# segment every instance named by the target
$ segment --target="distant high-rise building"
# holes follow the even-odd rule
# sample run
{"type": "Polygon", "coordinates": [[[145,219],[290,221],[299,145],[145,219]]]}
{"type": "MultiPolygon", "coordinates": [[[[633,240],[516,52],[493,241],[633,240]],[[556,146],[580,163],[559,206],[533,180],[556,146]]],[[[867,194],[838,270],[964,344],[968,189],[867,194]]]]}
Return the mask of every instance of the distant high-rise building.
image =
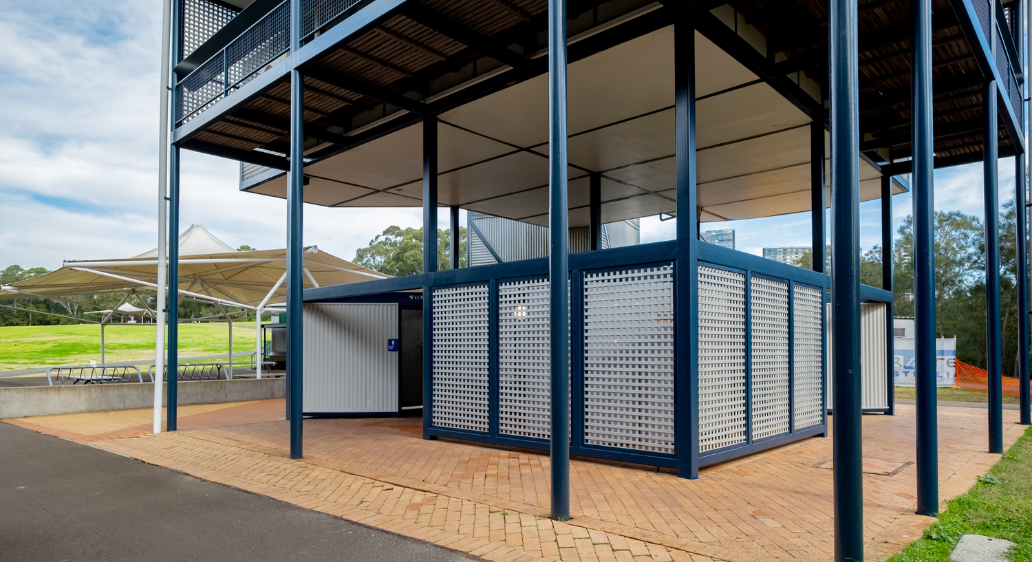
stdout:
{"type": "Polygon", "coordinates": [[[788,264],[793,264],[806,253],[811,251],[811,247],[787,247],[763,248],[763,257],[772,260],[788,264]]]}
{"type": "Polygon", "coordinates": [[[721,230],[714,230],[706,231],[702,233],[703,240],[709,243],[735,250],[735,229],[723,229],[721,230]]]}

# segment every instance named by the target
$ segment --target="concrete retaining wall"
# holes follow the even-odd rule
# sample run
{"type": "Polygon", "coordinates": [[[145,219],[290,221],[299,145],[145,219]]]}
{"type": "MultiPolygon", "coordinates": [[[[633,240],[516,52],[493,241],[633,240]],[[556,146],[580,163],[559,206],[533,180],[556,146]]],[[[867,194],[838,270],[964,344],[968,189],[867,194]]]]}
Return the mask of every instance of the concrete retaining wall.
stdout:
{"type": "MultiPolygon", "coordinates": [[[[149,408],[153,407],[154,387],[150,384],[128,383],[52,386],[0,388],[0,419],[35,416],[149,408]]],[[[286,386],[284,378],[250,379],[195,381],[179,381],[178,386],[178,405],[210,404],[284,398],[286,386]]]]}

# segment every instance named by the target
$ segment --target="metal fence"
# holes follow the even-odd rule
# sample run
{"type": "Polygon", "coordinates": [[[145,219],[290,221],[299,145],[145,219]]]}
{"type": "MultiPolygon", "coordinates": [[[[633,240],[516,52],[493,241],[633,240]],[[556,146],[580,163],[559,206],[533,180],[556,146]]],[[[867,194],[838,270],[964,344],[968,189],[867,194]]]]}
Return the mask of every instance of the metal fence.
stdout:
{"type": "Polygon", "coordinates": [[[132,382],[133,374],[142,384],[143,380],[140,370],[134,366],[73,366],[69,367],[55,367],[47,370],[48,385],[61,384],[76,384],[80,382],[84,384],[93,384],[127,382],[132,382]]]}
{"type": "MultiPolygon", "coordinates": [[[[227,367],[220,363],[192,363],[188,364],[179,364],[177,370],[177,381],[192,380],[216,380],[220,378],[230,380],[227,367]]],[[[155,366],[151,365],[148,369],[148,373],[152,382],[154,381],[155,366]]],[[[167,380],[168,372],[168,366],[166,365],[164,371],[164,380],[167,380]]]]}
{"type": "MultiPolygon", "coordinates": [[[[207,109],[274,65],[278,58],[285,56],[290,51],[290,10],[289,1],[284,1],[188,75],[177,82],[175,93],[175,120],[177,126],[183,124],[207,109]]],[[[364,0],[302,0],[301,36],[303,41],[329,26],[334,25],[358,8],[364,0]]]]}

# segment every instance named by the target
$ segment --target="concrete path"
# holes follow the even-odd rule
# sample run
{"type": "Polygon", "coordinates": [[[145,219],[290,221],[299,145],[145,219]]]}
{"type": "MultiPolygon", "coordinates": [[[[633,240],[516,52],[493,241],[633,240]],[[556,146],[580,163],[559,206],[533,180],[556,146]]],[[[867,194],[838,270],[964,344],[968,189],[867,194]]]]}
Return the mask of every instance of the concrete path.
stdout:
{"type": "Polygon", "coordinates": [[[459,562],[470,558],[445,549],[246,492],[33,431],[0,422],[0,551],[3,561],[42,560],[203,560],[236,561],[289,560],[296,562],[310,560],[459,562]]]}

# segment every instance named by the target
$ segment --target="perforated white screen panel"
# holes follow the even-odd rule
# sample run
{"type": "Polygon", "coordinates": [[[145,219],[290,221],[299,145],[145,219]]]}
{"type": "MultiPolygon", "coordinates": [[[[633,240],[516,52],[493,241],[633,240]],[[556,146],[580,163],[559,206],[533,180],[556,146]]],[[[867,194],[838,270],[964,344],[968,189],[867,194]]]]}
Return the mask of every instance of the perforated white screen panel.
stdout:
{"type": "Polygon", "coordinates": [[[788,432],[790,428],[789,387],[789,303],[787,283],[754,276],[751,280],[750,298],[751,314],[752,437],[756,440],[788,432]]]}
{"type": "Polygon", "coordinates": [[[499,430],[503,434],[545,439],[550,438],[550,326],[549,279],[530,280],[502,283],[499,287],[499,430]]]}
{"type": "Polygon", "coordinates": [[[745,345],[745,274],[700,265],[698,269],[699,313],[698,339],[699,345],[699,401],[700,451],[703,452],[746,442],[745,345]]]}
{"type": "Polygon", "coordinates": [[[821,313],[822,290],[796,285],[794,289],[794,357],[794,424],[796,431],[822,423],[822,397],[823,393],[822,358],[823,353],[821,313]]]}
{"type": "Polygon", "coordinates": [[[487,284],[463,287],[434,289],[432,302],[433,316],[433,396],[432,419],[435,426],[485,432],[489,431],[489,344],[488,321],[489,290],[487,284]]]}
{"type": "Polygon", "coordinates": [[[674,454],[674,366],[673,265],[584,274],[584,436],[586,444],[674,454]]]}

